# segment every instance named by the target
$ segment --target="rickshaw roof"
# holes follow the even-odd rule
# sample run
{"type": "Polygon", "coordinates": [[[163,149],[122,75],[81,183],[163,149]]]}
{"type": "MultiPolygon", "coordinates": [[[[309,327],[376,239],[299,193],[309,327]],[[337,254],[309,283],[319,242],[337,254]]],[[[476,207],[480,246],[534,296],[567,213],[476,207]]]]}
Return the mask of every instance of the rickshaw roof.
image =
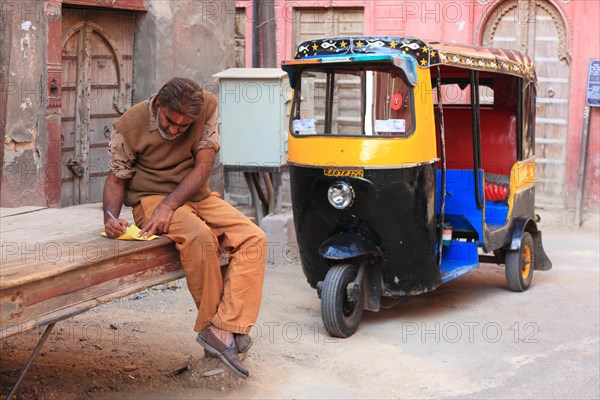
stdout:
{"type": "Polygon", "coordinates": [[[438,65],[446,65],[455,67],[515,75],[530,80],[536,80],[534,65],[532,59],[523,53],[513,50],[483,47],[433,41],[429,42],[413,37],[379,37],[365,36],[363,37],[340,37],[313,39],[300,43],[297,48],[294,59],[282,62],[284,66],[290,66],[298,64],[315,64],[323,62],[334,62],[337,57],[342,61],[351,62],[353,56],[359,56],[360,61],[366,61],[369,56],[394,55],[400,55],[409,56],[415,60],[416,65],[422,68],[427,68],[438,65]]]}

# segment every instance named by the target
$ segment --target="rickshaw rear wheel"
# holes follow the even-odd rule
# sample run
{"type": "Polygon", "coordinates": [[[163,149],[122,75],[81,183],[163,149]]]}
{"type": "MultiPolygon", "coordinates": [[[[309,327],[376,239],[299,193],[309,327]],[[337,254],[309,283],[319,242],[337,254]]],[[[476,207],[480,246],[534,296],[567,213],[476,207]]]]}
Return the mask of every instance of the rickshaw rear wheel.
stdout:
{"type": "Polygon", "coordinates": [[[322,317],[326,331],[333,337],[346,338],[355,333],[362,317],[363,309],[364,292],[361,284],[358,290],[353,292],[353,299],[349,299],[347,288],[357,277],[358,267],[351,265],[336,265],[329,270],[324,280],[321,292],[321,305],[322,317]]]}
{"type": "Polygon", "coordinates": [[[532,236],[528,232],[524,232],[521,239],[520,249],[515,251],[513,250],[506,252],[505,267],[506,279],[510,290],[517,292],[522,292],[528,289],[531,284],[533,275],[535,257],[534,248],[534,244],[532,236]]]}

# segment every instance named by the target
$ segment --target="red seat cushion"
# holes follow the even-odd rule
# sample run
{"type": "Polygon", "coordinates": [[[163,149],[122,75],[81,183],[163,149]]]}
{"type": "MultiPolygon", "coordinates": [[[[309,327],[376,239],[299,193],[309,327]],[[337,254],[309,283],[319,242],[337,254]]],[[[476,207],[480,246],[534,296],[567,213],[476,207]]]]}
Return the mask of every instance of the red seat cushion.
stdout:
{"type": "Polygon", "coordinates": [[[493,183],[485,182],[484,185],[484,190],[485,200],[493,201],[498,202],[503,202],[508,200],[508,196],[509,190],[508,186],[493,183]]]}
{"type": "MultiPolygon", "coordinates": [[[[509,175],[512,167],[517,162],[516,135],[517,137],[516,116],[507,110],[481,109],[480,115],[481,127],[481,145],[482,167],[486,173],[509,175]]],[[[458,108],[446,107],[444,111],[444,119],[446,143],[447,169],[473,169],[473,163],[471,109],[467,108],[458,108]]],[[[438,142],[438,156],[440,153],[440,147],[438,142]]]]}

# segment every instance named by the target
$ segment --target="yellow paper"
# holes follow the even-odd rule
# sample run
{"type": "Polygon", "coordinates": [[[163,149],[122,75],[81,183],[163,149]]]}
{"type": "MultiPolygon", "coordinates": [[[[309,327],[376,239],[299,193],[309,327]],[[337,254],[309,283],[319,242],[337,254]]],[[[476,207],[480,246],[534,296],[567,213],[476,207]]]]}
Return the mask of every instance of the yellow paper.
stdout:
{"type": "MultiPolygon", "coordinates": [[[[128,226],[125,233],[116,239],[119,240],[127,240],[132,241],[130,240],[147,241],[152,240],[157,238],[160,236],[154,235],[150,236],[146,238],[137,236],[137,234],[142,230],[135,225],[133,224],[128,226]]],[[[101,232],[101,235],[106,237],[107,236],[105,232],[101,232]]]]}

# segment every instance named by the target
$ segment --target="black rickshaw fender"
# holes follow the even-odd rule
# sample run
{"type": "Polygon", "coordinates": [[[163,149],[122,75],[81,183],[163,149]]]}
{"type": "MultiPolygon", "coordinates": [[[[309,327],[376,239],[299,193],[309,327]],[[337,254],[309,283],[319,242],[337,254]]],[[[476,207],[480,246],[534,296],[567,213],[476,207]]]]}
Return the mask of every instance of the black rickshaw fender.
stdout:
{"type": "Polygon", "coordinates": [[[319,254],[324,258],[332,260],[342,260],[364,256],[382,256],[382,253],[378,246],[369,240],[361,236],[345,232],[341,232],[334,235],[325,240],[319,247],[319,254]]]}
{"type": "Polygon", "coordinates": [[[353,259],[362,261],[356,263],[358,267],[364,269],[364,273],[360,274],[362,276],[361,283],[364,287],[365,291],[364,302],[363,308],[370,311],[379,311],[380,307],[383,282],[381,269],[367,264],[366,259],[372,260],[383,256],[381,249],[371,241],[361,236],[345,232],[341,232],[334,235],[325,240],[319,247],[318,251],[323,258],[334,261],[341,261],[353,259]]]}
{"type": "Polygon", "coordinates": [[[546,271],[552,269],[552,263],[545,252],[542,242],[542,232],[538,229],[537,224],[534,219],[519,218],[514,222],[513,234],[511,243],[508,249],[514,251],[520,250],[523,233],[528,232],[532,237],[535,246],[534,253],[535,254],[534,269],[546,271]]]}

